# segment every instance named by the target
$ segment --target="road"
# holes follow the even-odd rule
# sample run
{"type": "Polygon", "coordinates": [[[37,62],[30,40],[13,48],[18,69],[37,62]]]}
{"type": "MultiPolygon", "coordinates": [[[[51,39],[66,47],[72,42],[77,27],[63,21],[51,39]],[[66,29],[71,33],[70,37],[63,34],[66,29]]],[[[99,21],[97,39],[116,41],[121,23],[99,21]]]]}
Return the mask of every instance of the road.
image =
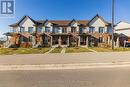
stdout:
{"type": "Polygon", "coordinates": [[[130,62],[130,52],[102,52],[98,53],[89,52],[85,53],[75,53],[59,54],[36,54],[20,55],[6,55],[2,56],[1,54],[0,59],[0,65],[31,65],[52,64],[66,64],[70,63],[68,64],[77,63],[103,63],[120,62],[130,62]]]}
{"type": "Polygon", "coordinates": [[[127,67],[123,68],[113,68],[91,69],[72,70],[50,70],[32,71],[0,71],[0,87],[130,87],[130,67],[127,67]]]}

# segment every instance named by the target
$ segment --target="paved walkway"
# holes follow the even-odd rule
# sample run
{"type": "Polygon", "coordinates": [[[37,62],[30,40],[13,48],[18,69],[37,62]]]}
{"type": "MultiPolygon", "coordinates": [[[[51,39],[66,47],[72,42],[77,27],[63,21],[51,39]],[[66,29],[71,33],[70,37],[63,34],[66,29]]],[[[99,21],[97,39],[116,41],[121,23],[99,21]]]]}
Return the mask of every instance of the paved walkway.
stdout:
{"type": "Polygon", "coordinates": [[[15,70],[63,70],[68,69],[66,70],[71,69],[83,69],[98,68],[110,68],[125,67],[130,67],[130,63],[80,63],[78,64],[50,64],[36,65],[0,65],[0,71],[3,71],[12,70],[10,71],[15,70]]]}
{"type": "Polygon", "coordinates": [[[64,46],[61,52],[63,54],[64,54],[66,50],[66,46],[65,48],[64,46]]]}
{"type": "Polygon", "coordinates": [[[89,51],[97,53],[97,51],[87,48],[89,51]]]}
{"type": "Polygon", "coordinates": [[[56,48],[57,47],[52,47],[49,51],[44,54],[46,54],[50,53],[50,52],[56,48]]]}

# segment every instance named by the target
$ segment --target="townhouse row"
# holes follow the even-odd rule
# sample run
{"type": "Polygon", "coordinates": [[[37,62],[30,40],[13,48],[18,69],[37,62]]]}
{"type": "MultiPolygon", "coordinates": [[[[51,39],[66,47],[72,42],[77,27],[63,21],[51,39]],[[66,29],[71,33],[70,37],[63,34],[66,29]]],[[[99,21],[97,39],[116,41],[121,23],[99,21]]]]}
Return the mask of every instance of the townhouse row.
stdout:
{"type": "MultiPolygon", "coordinates": [[[[70,20],[35,20],[28,16],[24,16],[21,20],[14,24],[9,25],[10,27],[10,32],[9,32],[5,34],[7,37],[6,47],[14,47],[12,46],[18,47],[22,46],[27,47],[33,47],[52,46],[87,46],[85,47],[94,46],[107,46],[105,47],[111,46],[111,33],[112,29],[111,28],[111,24],[103,19],[102,17],[97,14],[98,15],[94,16],[91,20],[74,20],[76,19],[70,20]]],[[[115,46],[119,46],[119,39],[117,36],[115,40],[115,46]]]]}

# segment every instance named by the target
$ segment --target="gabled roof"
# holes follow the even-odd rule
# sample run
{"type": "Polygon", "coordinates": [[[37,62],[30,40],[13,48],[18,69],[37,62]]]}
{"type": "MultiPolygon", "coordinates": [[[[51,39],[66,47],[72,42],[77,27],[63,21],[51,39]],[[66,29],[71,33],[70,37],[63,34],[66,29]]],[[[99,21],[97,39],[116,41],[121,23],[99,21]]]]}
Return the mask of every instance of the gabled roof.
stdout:
{"type": "Polygon", "coordinates": [[[89,22],[88,25],[97,17],[101,19],[105,24],[105,25],[109,25],[111,23],[109,23],[102,18],[102,17],[97,14],[97,15],[92,18],[89,22]]]}
{"type": "Polygon", "coordinates": [[[106,25],[111,24],[107,22],[102,18],[102,17],[97,14],[93,19],[89,21],[90,20],[74,20],[76,19],[70,20],[51,20],[45,19],[47,20],[40,20],[36,21],[31,18],[32,17],[26,16],[24,16],[21,20],[16,23],[9,25],[11,27],[19,26],[20,23],[27,17],[36,25],[38,26],[41,25],[39,26],[44,26],[46,22],[49,22],[53,24],[53,25],[62,26],[70,26],[71,23],[74,22],[78,23],[78,25],[83,26],[88,26],[91,21],[92,21],[97,17],[101,19],[106,25]]]}
{"type": "Polygon", "coordinates": [[[130,23],[124,22],[125,21],[120,21],[120,22],[116,24],[115,29],[116,31],[121,30],[130,30],[130,23]]]}
{"type": "Polygon", "coordinates": [[[23,16],[21,20],[16,23],[9,25],[11,27],[19,26],[19,25],[25,18],[29,18],[34,24],[38,24],[40,22],[37,22],[30,17],[26,15],[24,16],[23,16]]]}
{"type": "MultiPolygon", "coordinates": [[[[43,25],[47,22],[49,22],[55,25],[58,25],[61,26],[59,25],[63,26],[61,25],[69,26],[70,24],[71,23],[75,20],[38,20],[37,22],[43,23],[41,24],[43,25]]],[[[87,25],[89,21],[85,20],[76,20],[74,21],[78,23],[78,24],[86,26],[87,25]]]]}

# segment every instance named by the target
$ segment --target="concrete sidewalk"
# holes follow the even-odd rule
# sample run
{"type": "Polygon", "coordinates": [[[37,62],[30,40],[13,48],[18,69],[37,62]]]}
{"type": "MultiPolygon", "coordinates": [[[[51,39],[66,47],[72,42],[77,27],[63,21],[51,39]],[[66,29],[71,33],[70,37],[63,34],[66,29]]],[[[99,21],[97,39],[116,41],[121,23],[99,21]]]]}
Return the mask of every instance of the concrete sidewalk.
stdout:
{"type": "Polygon", "coordinates": [[[72,69],[70,70],[75,69],[83,69],[98,68],[111,68],[126,67],[130,67],[130,62],[128,63],[86,63],[72,64],[50,64],[36,65],[0,65],[0,71],[7,71],[12,70],[10,71],[15,70],[65,70],[68,69],[66,70],[72,69]]]}
{"type": "Polygon", "coordinates": [[[87,53],[75,53],[59,54],[37,54],[21,55],[10,55],[0,56],[0,65],[37,65],[54,64],[72,64],[89,63],[119,63],[130,62],[130,52],[103,52],[97,53],[89,52],[87,53]]]}

